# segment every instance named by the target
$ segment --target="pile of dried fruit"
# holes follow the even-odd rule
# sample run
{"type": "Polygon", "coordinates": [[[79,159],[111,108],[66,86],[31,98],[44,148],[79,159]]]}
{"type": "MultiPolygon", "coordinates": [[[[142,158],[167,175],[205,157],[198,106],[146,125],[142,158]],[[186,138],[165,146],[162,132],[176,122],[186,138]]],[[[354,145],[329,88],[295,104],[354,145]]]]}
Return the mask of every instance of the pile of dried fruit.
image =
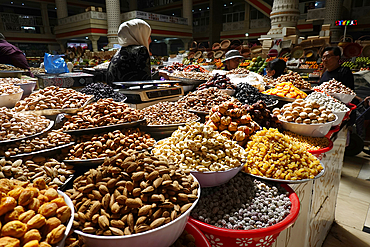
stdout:
{"type": "Polygon", "coordinates": [[[226,75],[221,75],[216,73],[212,78],[205,83],[202,84],[198,86],[197,90],[199,90],[211,87],[215,87],[221,89],[227,89],[234,90],[236,87],[230,80],[226,75]]]}
{"type": "Polygon", "coordinates": [[[269,127],[281,129],[282,128],[282,124],[281,123],[275,114],[271,113],[271,112],[268,108],[267,110],[266,104],[262,101],[258,101],[252,105],[243,105],[242,108],[247,110],[246,111],[251,117],[253,121],[257,122],[259,126],[264,127],[271,128],[269,127]]]}
{"type": "Polygon", "coordinates": [[[262,92],[269,95],[275,95],[281,97],[294,98],[299,99],[306,98],[307,96],[307,94],[300,90],[296,87],[290,82],[285,82],[278,84],[275,88],[271,89],[267,89],[269,90],[262,92]]]}

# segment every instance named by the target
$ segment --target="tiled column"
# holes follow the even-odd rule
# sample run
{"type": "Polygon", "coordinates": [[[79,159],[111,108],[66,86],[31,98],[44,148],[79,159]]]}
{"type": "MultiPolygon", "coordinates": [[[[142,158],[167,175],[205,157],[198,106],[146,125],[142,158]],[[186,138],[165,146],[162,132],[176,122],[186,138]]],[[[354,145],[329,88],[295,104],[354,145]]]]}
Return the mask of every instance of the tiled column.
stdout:
{"type": "Polygon", "coordinates": [[[188,19],[188,25],[192,26],[193,24],[193,15],[192,11],[193,5],[192,0],[183,0],[183,9],[182,14],[183,12],[183,17],[188,19]]]}
{"type": "Polygon", "coordinates": [[[326,3],[324,24],[331,24],[331,29],[330,27],[331,35],[331,42],[338,42],[340,38],[341,35],[343,35],[343,28],[340,26],[335,26],[335,21],[341,19],[341,13],[343,2],[343,0],[327,0],[326,3]]]}
{"type": "Polygon", "coordinates": [[[279,34],[277,35],[282,34],[282,31],[283,27],[296,27],[299,17],[300,14],[299,9],[299,1],[297,0],[274,0],[272,10],[270,14],[271,24],[271,28],[268,34],[272,35],[279,34]]]}
{"type": "Polygon", "coordinates": [[[55,2],[57,10],[57,18],[60,19],[67,17],[68,17],[68,12],[66,0],[55,0],[55,2]]]}
{"type": "Polygon", "coordinates": [[[106,0],[106,10],[107,14],[108,30],[108,35],[107,33],[108,41],[108,47],[111,48],[113,47],[113,44],[118,44],[118,40],[117,36],[119,25],[121,24],[120,13],[120,1],[118,0],[106,0]]]}
{"type": "Polygon", "coordinates": [[[43,25],[44,31],[44,33],[49,34],[51,33],[49,21],[47,6],[47,3],[42,3],[40,4],[41,6],[41,12],[43,25]]]}

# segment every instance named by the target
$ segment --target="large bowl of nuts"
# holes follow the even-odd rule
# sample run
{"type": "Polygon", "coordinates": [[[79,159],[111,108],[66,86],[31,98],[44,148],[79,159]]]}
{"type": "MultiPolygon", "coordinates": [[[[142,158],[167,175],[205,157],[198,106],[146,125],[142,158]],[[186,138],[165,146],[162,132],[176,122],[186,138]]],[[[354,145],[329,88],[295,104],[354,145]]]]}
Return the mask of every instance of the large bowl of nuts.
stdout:
{"type": "Polygon", "coordinates": [[[223,184],[227,182],[235,176],[243,167],[243,165],[241,165],[241,166],[224,171],[213,171],[207,172],[191,171],[191,174],[198,179],[199,183],[200,183],[201,187],[215,187],[223,184]]]}
{"type": "Polygon", "coordinates": [[[329,131],[338,118],[335,114],[335,120],[330,122],[311,124],[300,123],[284,121],[280,119],[281,123],[282,123],[283,129],[288,130],[297,134],[305,136],[318,137],[324,137],[329,131]]]}
{"type": "Polygon", "coordinates": [[[23,90],[21,89],[17,90],[17,91],[10,94],[5,93],[0,95],[0,107],[6,107],[10,108],[14,107],[17,102],[21,99],[23,94],[23,90]]]}

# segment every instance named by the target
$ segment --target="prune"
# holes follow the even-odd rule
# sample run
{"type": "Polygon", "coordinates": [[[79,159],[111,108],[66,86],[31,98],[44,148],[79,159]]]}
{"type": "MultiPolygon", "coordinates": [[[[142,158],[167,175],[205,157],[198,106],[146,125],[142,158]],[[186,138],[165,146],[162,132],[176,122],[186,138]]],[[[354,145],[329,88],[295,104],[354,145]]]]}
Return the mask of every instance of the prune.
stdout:
{"type": "Polygon", "coordinates": [[[93,95],[94,95],[94,101],[98,101],[99,99],[106,98],[111,98],[115,101],[117,102],[121,102],[125,100],[127,98],[124,94],[114,91],[114,89],[110,86],[103,83],[91,83],[81,90],[81,92],[86,94],[93,95]]]}

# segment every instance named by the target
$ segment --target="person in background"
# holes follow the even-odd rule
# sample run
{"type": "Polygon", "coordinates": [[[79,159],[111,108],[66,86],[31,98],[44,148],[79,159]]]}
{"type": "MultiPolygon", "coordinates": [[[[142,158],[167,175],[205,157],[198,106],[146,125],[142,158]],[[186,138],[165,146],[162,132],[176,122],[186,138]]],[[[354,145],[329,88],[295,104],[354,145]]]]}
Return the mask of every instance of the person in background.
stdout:
{"type": "Polygon", "coordinates": [[[282,75],[285,71],[286,67],[286,63],[284,60],[277,58],[273,60],[268,62],[266,68],[266,72],[267,76],[275,78],[277,78],[282,75]]]}
{"type": "Polygon", "coordinates": [[[225,58],[223,61],[224,65],[225,63],[225,68],[226,70],[230,70],[234,69],[238,67],[242,58],[244,58],[245,57],[241,56],[238,50],[230,50],[225,54],[225,58]]]}
{"type": "Polygon", "coordinates": [[[6,41],[4,36],[1,32],[0,35],[0,64],[9,64],[19,68],[25,69],[29,70],[29,65],[24,54],[20,49],[6,41]]]}
{"type": "Polygon", "coordinates": [[[151,70],[149,45],[151,42],[151,28],[148,23],[140,19],[132,19],[134,20],[127,21],[121,24],[118,31],[118,42],[121,47],[112,58],[108,68],[107,79],[108,84],[112,85],[112,82],[135,81],[158,79],[162,76],[168,78],[167,74],[160,72],[156,72],[155,74],[151,74],[151,70]]]}
{"type": "Polygon", "coordinates": [[[339,63],[339,59],[341,58],[341,51],[339,47],[326,47],[323,51],[322,57],[322,61],[324,66],[324,72],[320,80],[320,84],[324,82],[328,81],[334,78],[336,80],[340,82],[346,86],[354,90],[354,79],[353,75],[351,71],[348,67],[341,67],[339,63]]]}

